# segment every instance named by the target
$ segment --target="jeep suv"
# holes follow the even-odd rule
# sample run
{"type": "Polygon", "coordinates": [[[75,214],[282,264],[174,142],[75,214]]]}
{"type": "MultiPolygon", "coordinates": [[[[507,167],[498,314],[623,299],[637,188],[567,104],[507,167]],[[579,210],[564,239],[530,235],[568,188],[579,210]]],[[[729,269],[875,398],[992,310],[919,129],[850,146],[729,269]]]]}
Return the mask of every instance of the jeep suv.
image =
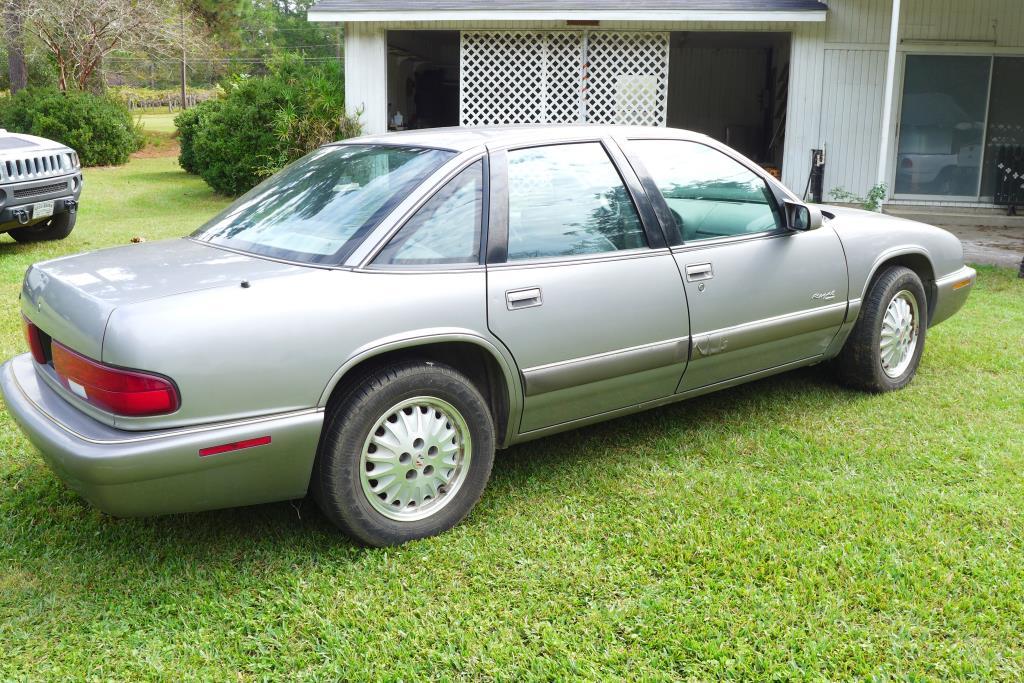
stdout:
{"type": "Polygon", "coordinates": [[[78,153],[64,145],[41,137],[12,133],[0,128],[0,233],[8,232],[17,242],[28,242],[61,239],[69,235],[74,227],[78,203],[83,181],[78,153]]]}

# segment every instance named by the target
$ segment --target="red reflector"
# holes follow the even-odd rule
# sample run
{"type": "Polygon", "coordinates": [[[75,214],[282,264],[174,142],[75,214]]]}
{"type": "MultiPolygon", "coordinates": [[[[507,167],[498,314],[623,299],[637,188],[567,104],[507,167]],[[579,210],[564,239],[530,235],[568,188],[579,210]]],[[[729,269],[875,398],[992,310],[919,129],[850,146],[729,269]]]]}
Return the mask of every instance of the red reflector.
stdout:
{"type": "Polygon", "coordinates": [[[901,162],[902,168],[909,169],[913,168],[914,165],[912,160],[908,157],[904,157],[901,162]]]}
{"type": "Polygon", "coordinates": [[[51,346],[54,369],[63,385],[76,395],[102,410],[125,416],[148,416],[174,412],[179,406],[179,399],[176,388],[170,381],[158,376],[115,368],[98,363],[77,353],[54,341],[51,346]]]}
{"type": "Polygon", "coordinates": [[[23,314],[23,326],[25,337],[34,360],[38,363],[43,364],[47,362],[44,353],[38,327],[30,321],[23,314]]]}
{"type": "Polygon", "coordinates": [[[265,436],[256,438],[204,448],[199,450],[199,455],[203,457],[243,449],[270,444],[271,440],[271,436],[265,436]]]}

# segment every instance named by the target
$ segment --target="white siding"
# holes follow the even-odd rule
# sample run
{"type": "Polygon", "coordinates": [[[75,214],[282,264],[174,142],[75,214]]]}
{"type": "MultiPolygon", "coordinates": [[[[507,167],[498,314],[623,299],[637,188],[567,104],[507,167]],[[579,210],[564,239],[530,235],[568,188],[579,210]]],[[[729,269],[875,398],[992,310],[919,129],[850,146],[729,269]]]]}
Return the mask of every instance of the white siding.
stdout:
{"type": "MultiPolygon", "coordinates": [[[[828,43],[865,44],[886,45],[888,40],[892,0],[833,0],[829,5],[829,13],[827,22],[826,39],[828,43]]],[[[904,0],[904,4],[913,1],[904,0]]]]}
{"type": "Polygon", "coordinates": [[[879,50],[848,50],[826,49],[824,61],[824,88],[821,112],[822,141],[826,145],[827,157],[824,185],[827,200],[827,190],[838,187],[859,193],[874,185],[876,176],[885,74],[886,52],[879,50]]]}
{"type": "MultiPolygon", "coordinates": [[[[1020,0],[903,0],[900,25],[902,39],[909,42],[917,40],[936,41],[994,41],[997,47],[1024,47],[1024,3],[1020,0]]],[[[831,0],[827,23],[827,42],[860,45],[886,45],[888,38],[892,0],[831,0]]]]}
{"type": "Polygon", "coordinates": [[[360,114],[364,132],[371,135],[386,131],[387,114],[387,53],[386,32],[381,24],[347,23],[345,27],[345,86],[346,111],[351,115],[360,114]]]}
{"type": "Polygon", "coordinates": [[[994,41],[996,47],[1024,47],[1024,2],[1019,0],[905,0],[901,20],[901,34],[906,41],[921,40],[956,41],[994,41]]]}
{"type": "Polygon", "coordinates": [[[810,25],[794,30],[792,36],[789,94],[783,168],[783,183],[799,195],[803,193],[810,169],[810,150],[823,146],[820,134],[823,72],[823,58],[825,27],[820,25],[810,25]]]}

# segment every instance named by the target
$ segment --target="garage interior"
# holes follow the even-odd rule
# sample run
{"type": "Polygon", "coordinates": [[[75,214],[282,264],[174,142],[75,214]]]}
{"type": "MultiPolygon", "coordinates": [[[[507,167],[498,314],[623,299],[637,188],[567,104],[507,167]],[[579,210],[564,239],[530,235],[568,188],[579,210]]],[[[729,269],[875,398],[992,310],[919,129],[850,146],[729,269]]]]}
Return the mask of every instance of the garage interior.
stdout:
{"type": "Polygon", "coordinates": [[[668,126],[701,132],[734,148],[770,170],[781,170],[788,92],[790,37],[787,33],[757,32],[673,32],[671,36],[667,117],[668,126]]]}
{"type": "Polygon", "coordinates": [[[459,75],[460,33],[456,31],[389,31],[387,35],[387,72],[388,130],[397,130],[459,125],[459,75]]]}

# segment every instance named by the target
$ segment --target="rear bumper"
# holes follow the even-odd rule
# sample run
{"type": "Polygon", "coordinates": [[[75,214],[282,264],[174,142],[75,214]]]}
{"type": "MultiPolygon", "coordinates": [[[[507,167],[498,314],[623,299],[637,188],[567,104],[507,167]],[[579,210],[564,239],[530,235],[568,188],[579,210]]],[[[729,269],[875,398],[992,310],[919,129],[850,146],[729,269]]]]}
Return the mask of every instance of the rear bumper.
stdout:
{"type": "Polygon", "coordinates": [[[959,311],[966,301],[976,282],[976,271],[972,268],[965,266],[959,270],[935,281],[935,301],[928,327],[932,327],[947,319],[959,311]]]}
{"type": "Polygon", "coordinates": [[[144,516],[241,506],[302,497],[306,492],[323,422],[323,412],[317,409],[201,427],[131,433],[103,425],[71,406],[38,377],[32,358],[26,353],[0,366],[0,387],[10,413],[53,471],[73,489],[100,510],[118,516],[144,516]],[[270,444],[203,457],[198,454],[202,448],[271,436],[270,444]]]}

